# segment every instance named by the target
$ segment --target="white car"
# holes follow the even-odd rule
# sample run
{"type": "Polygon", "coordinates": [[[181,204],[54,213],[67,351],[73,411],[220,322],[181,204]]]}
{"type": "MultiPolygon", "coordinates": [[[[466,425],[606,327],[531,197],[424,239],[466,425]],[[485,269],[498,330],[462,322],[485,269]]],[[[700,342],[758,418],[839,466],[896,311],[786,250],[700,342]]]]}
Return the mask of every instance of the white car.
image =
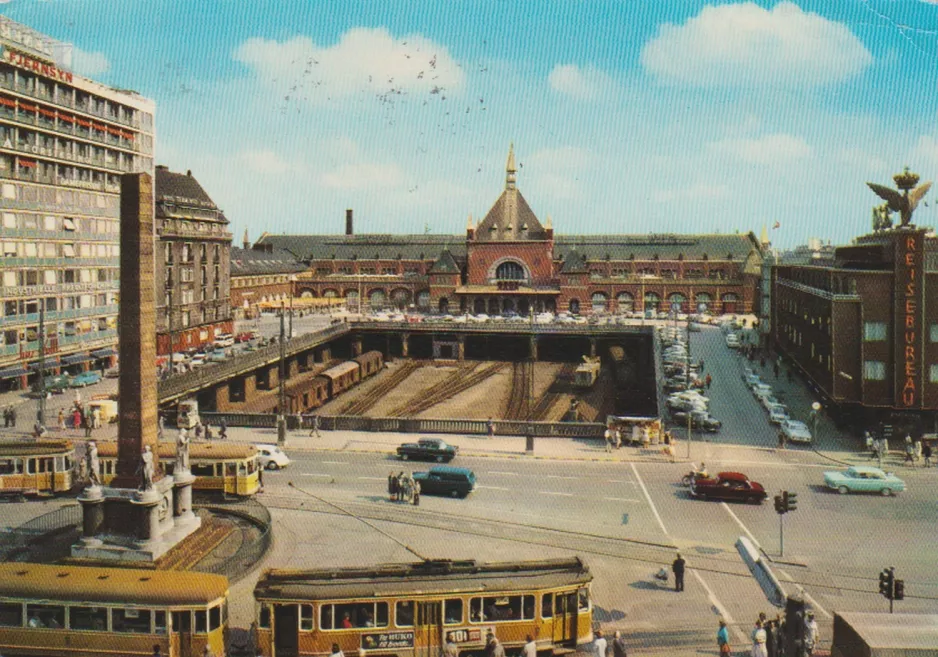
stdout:
{"type": "Polygon", "coordinates": [[[781,424],[780,431],[785,437],[787,441],[795,442],[808,443],[812,442],[812,436],[807,426],[804,422],[790,419],[781,424]]]}
{"type": "Polygon", "coordinates": [[[768,418],[770,423],[776,425],[781,425],[790,420],[789,416],[785,407],[777,404],[769,408],[769,414],[768,418]]]}
{"type": "Polygon", "coordinates": [[[737,348],[740,346],[740,342],[736,334],[731,333],[727,335],[725,340],[727,347],[732,348],[737,348]]]}
{"type": "Polygon", "coordinates": [[[289,465],[291,461],[279,446],[270,444],[256,444],[258,466],[270,470],[279,470],[289,465]]]}
{"type": "Polygon", "coordinates": [[[762,396],[772,394],[772,389],[770,385],[764,383],[758,382],[760,383],[755,383],[751,386],[751,390],[753,395],[758,398],[762,396]]]}

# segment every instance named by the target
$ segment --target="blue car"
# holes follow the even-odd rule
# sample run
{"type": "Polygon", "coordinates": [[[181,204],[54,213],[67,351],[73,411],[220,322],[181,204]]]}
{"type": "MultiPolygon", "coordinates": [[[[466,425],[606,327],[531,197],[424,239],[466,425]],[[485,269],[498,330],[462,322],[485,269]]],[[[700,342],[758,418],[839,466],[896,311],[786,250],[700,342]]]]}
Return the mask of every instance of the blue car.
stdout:
{"type": "Polygon", "coordinates": [[[69,385],[73,388],[81,388],[98,383],[101,379],[101,375],[95,371],[89,371],[87,372],[83,372],[72,378],[69,385]]]}

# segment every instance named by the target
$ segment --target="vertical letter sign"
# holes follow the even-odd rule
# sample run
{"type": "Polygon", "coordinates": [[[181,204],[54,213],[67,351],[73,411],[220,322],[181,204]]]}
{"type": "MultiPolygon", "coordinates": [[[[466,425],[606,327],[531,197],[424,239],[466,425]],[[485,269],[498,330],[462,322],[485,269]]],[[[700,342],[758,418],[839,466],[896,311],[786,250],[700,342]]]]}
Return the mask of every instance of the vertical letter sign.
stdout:
{"type": "Polygon", "coordinates": [[[920,408],[922,391],[922,356],[924,308],[923,299],[924,231],[920,230],[902,231],[895,244],[896,252],[895,283],[896,287],[895,322],[895,394],[896,406],[902,408],[920,408]]]}

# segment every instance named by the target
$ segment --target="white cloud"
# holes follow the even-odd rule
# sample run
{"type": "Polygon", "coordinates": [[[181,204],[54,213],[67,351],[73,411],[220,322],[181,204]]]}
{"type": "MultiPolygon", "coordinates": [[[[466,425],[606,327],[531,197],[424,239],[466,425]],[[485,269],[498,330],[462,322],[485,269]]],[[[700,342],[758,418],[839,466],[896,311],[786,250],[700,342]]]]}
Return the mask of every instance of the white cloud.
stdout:
{"type": "Polygon", "coordinates": [[[392,164],[380,164],[364,163],[350,163],[341,165],[335,169],[321,176],[320,183],[325,187],[347,190],[385,189],[396,187],[403,184],[403,174],[397,166],[392,164]]]}
{"type": "Polygon", "coordinates": [[[443,96],[461,88],[464,81],[463,72],[444,47],[418,35],[408,35],[396,40],[385,28],[353,28],[344,33],[336,45],[321,48],[306,36],[297,36],[282,42],[255,37],[243,42],[234,53],[234,58],[251,68],[265,84],[275,86],[294,99],[315,100],[324,96],[335,98],[362,92],[370,92],[388,99],[417,91],[443,96]]]}
{"type": "Polygon", "coordinates": [[[872,62],[872,56],[859,39],[844,25],[803,10],[791,2],[780,2],[770,11],[749,2],[704,7],[699,14],[682,25],[663,24],[656,37],[645,44],[641,53],[641,62],[646,71],[664,80],[696,86],[809,86],[835,83],[858,74],[872,62]]]}
{"type": "Polygon", "coordinates": [[[848,165],[859,171],[870,171],[872,172],[882,170],[886,165],[885,161],[861,148],[854,148],[842,149],[837,155],[837,159],[840,163],[848,165]]]}
{"type": "Polygon", "coordinates": [[[722,200],[730,197],[730,191],[728,186],[724,184],[713,185],[702,183],[698,183],[689,187],[681,188],[662,189],[653,191],[652,196],[653,200],[660,203],[667,202],[691,200],[722,200]]]}
{"type": "Polygon", "coordinates": [[[803,138],[784,134],[773,134],[754,139],[729,139],[711,143],[710,148],[720,153],[728,154],[746,162],[756,164],[780,164],[803,159],[811,154],[812,149],[803,138]]]}
{"type": "Polygon", "coordinates": [[[597,69],[590,67],[583,69],[575,65],[556,65],[548,76],[548,82],[551,88],[556,92],[573,97],[583,99],[591,99],[600,95],[604,91],[612,87],[612,82],[608,75],[597,69]]]}
{"type": "Polygon", "coordinates": [[[592,156],[588,149],[571,146],[541,149],[533,153],[527,160],[530,166],[535,172],[548,171],[560,171],[581,170],[589,166],[592,156]]]}
{"type": "Polygon", "coordinates": [[[291,165],[276,153],[270,150],[260,150],[258,151],[246,151],[239,154],[238,159],[251,171],[258,174],[267,174],[278,175],[286,172],[292,169],[291,165]]]}
{"type": "Polygon", "coordinates": [[[92,77],[100,75],[107,72],[110,68],[110,64],[107,56],[99,52],[89,52],[73,46],[72,59],[72,66],[75,72],[85,76],[92,77]]]}

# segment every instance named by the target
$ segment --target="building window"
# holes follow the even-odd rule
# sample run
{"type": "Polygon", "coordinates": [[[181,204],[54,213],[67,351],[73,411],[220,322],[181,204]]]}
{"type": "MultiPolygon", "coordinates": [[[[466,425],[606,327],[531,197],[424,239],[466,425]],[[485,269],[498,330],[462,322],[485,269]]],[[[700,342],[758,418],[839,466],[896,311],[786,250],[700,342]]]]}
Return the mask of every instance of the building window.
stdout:
{"type": "Polygon", "coordinates": [[[929,370],[929,383],[938,383],[938,364],[931,364],[929,370]]]}
{"type": "Polygon", "coordinates": [[[520,281],[525,279],[525,271],[521,264],[513,261],[502,262],[497,268],[495,275],[496,280],[515,280],[520,281]]]}
{"type": "Polygon", "coordinates": [[[930,324],[930,342],[934,343],[938,341],[938,324],[930,324]]]}
{"type": "MultiPolygon", "coordinates": [[[[864,322],[864,341],[885,341],[887,338],[887,327],[885,322],[864,322]]],[[[934,341],[935,334],[934,325],[932,331],[933,337],[932,341],[934,341]]]]}
{"type": "Polygon", "coordinates": [[[864,361],[864,380],[881,381],[886,379],[886,371],[885,362],[881,361],[864,361]]]}

